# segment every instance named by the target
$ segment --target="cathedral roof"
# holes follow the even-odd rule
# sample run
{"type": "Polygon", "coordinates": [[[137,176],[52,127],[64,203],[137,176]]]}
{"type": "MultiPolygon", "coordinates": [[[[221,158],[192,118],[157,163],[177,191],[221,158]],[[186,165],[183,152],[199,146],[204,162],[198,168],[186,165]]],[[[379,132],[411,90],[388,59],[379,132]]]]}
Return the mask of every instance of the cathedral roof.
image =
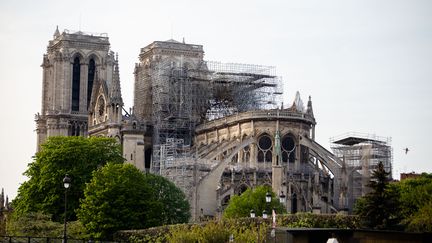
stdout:
{"type": "Polygon", "coordinates": [[[173,39],[170,39],[164,42],[178,43],[182,43],[178,41],[173,39]]]}

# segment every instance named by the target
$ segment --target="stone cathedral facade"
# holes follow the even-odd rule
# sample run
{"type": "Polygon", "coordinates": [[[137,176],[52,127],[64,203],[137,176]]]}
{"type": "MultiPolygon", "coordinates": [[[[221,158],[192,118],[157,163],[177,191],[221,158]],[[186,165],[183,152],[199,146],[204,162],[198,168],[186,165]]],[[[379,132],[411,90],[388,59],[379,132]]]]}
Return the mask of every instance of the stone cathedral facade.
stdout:
{"type": "Polygon", "coordinates": [[[120,87],[119,59],[110,49],[108,35],[56,30],[49,43],[41,66],[43,71],[42,110],[36,116],[38,149],[49,136],[106,136],[115,138],[122,146],[124,159],[141,170],[160,174],[170,179],[185,192],[191,204],[193,220],[203,215],[216,216],[222,211],[232,196],[259,185],[270,185],[276,194],[287,195],[286,209],[291,212],[310,211],[318,213],[333,213],[347,210],[348,186],[344,162],[315,142],[315,120],[311,98],[305,106],[298,93],[293,103],[286,107],[253,105],[261,99],[257,99],[257,94],[278,86],[271,82],[275,77],[255,66],[237,66],[233,69],[214,69],[204,59],[203,47],[173,40],[165,41],[156,41],[141,49],[134,71],[134,107],[127,111],[124,107],[120,87]]]}

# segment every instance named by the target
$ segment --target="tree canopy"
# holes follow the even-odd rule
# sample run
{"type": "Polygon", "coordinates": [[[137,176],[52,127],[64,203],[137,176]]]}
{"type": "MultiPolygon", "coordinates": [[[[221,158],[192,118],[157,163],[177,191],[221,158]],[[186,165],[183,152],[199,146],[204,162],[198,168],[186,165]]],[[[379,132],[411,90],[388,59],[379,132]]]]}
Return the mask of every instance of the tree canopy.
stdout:
{"type": "Polygon", "coordinates": [[[418,178],[407,179],[391,185],[399,192],[400,214],[403,219],[402,222],[406,226],[409,231],[432,232],[432,174],[424,173],[418,178]]]}
{"type": "Polygon", "coordinates": [[[381,162],[374,172],[369,185],[372,189],[372,192],[357,200],[355,207],[355,212],[360,216],[362,225],[366,227],[378,229],[404,229],[408,231],[421,232],[432,232],[432,174],[423,173],[420,177],[408,179],[398,182],[388,182],[388,173],[384,171],[381,162]]]}
{"type": "Polygon", "coordinates": [[[159,225],[175,224],[188,222],[190,217],[190,206],[188,201],[184,193],[173,183],[167,179],[161,176],[156,175],[147,173],[145,176],[145,182],[149,185],[153,192],[156,198],[163,206],[158,217],[160,221],[159,225]]]}
{"type": "Polygon", "coordinates": [[[269,215],[274,208],[277,213],[285,213],[284,207],[274,193],[273,193],[271,188],[267,186],[259,186],[254,189],[248,189],[240,195],[236,195],[231,198],[227,207],[224,211],[224,217],[229,218],[249,217],[251,210],[254,210],[257,216],[261,216],[263,211],[266,210],[269,215]],[[266,203],[265,199],[267,192],[271,192],[272,198],[271,203],[266,203]]]}
{"type": "Polygon", "coordinates": [[[390,187],[389,186],[389,172],[386,172],[382,163],[383,162],[379,162],[377,169],[373,171],[370,182],[369,181],[368,187],[372,190],[365,197],[358,199],[355,208],[355,212],[360,216],[363,227],[378,229],[394,229],[400,221],[400,217],[398,208],[399,206],[398,195],[398,191],[390,187]]]}
{"type": "Polygon", "coordinates": [[[78,137],[51,137],[41,146],[41,150],[35,155],[33,162],[29,163],[28,168],[24,174],[30,179],[20,186],[17,197],[13,202],[15,213],[22,215],[31,212],[40,212],[46,215],[52,215],[53,221],[61,221],[64,216],[64,189],[62,181],[67,173],[72,180],[72,185],[68,190],[67,219],[72,220],[76,219],[75,211],[79,206],[79,199],[83,197],[85,183],[90,181],[92,175],[92,171],[102,166],[108,162],[118,163],[122,163],[124,160],[121,154],[120,146],[115,140],[110,138],[92,137],[88,138],[78,137]]]}
{"type": "Polygon", "coordinates": [[[108,164],[94,172],[92,180],[87,185],[85,192],[85,197],[81,202],[81,208],[77,211],[79,219],[90,234],[96,238],[107,239],[111,238],[113,233],[122,229],[140,229],[170,223],[175,223],[186,222],[189,217],[189,205],[186,200],[183,193],[170,182],[160,176],[144,174],[131,164],[108,164]]]}

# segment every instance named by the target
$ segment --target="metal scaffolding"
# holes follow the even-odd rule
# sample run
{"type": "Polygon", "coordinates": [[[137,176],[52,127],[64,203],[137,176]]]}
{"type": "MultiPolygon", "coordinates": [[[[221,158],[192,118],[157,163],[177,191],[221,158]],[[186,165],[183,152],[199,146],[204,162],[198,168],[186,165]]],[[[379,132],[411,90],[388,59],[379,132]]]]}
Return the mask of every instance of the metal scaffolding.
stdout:
{"type": "Polygon", "coordinates": [[[176,181],[184,178],[185,171],[193,169],[194,161],[191,149],[194,129],[197,125],[207,120],[213,120],[240,112],[268,108],[276,108],[282,92],[281,81],[275,74],[275,67],[243,64],[212,62],[204,62],[194,67],[185,65],[181,62],[176,63],[168,60],[160,60],[151,70],[152,102],[151,106],[153,130],[153,161],[151,170],[169,178],[178,184],[188,185],[176,181]]]}
{"type": "MultiPolygon", "coordinates": [[[[376,169],[379,162],[383,162],[384,169],[392,175],[392,155],[391,138],[387,137],[382,137],[370,134],[354,133],[349,133],[336,137],[330,138],[331,146],[333,153],[345,163],[348,179],[347,177],[349,191],[347,192],[352,195],[347,198],[353,199],[363,196],[368,192],[367,184],[369,183],[372,171],[376,169]]],[[[354,200],[347,203],[349,203],[351,209],[354,204],[354,200]]]]}

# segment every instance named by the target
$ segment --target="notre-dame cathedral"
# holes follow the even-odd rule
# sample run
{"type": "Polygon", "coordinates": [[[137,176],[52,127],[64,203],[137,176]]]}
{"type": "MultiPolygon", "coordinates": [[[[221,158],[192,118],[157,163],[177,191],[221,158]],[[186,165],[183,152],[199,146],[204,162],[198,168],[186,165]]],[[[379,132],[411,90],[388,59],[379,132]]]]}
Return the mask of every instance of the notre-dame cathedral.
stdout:
{"type": "Polygon", "coordinates": [[[216,216],[222,211],[232,196],[259,185],[269,185],[277,195],[284,195],[286,208],[289,212],[306,211],[321,213],[345,212],[351,208],[354,194],[349,186],[344,162],[315,141],[315,120],[311,98],[305,105],[298,93],[292,104],[285,106],[279,101],[282,94],[281,77],[275,76],[274,67],[205,61],[203,46],[173,40],[153,42],[140,50],[138,63],[129,69],[134,71],[134,93],[133,108],[126,109],[122,100],[118,57],[110,48],[109,37],[105,34],[94,34],[56,29],[43,57],[42,110],[36,116],[38,149],[49,136],[106,136],[115,138],[121,145],[125,160],[143,171],[160,174],[171,180],[185,192],[191,204],[193,219],[203,216],[216,216]]]}

